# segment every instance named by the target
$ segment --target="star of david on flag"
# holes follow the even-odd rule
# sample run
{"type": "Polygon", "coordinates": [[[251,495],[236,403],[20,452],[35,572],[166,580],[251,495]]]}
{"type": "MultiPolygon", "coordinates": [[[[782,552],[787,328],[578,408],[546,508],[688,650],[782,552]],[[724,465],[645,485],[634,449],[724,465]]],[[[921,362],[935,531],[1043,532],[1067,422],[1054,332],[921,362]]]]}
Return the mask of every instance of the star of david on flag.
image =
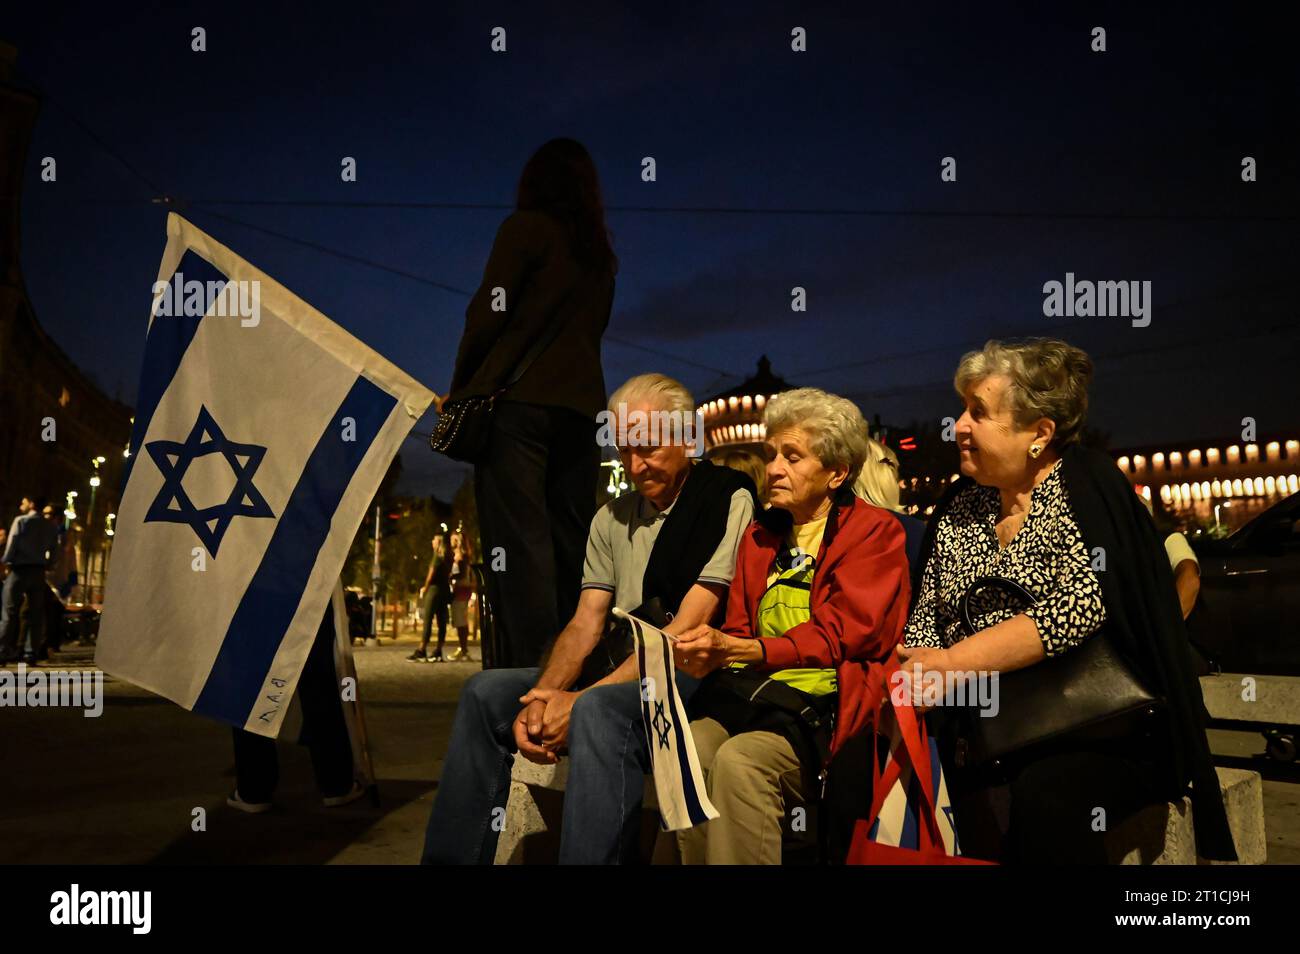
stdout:
{"type": "Polygon", "coordinates": [[[171,213],[148,326],[124,489],[117,516],[112,572],[108,576],[96,660],[102,669],[199,713],[264,736],[278,736],[313,641],[327,617],[349,547],[389,465],[411,428],[432,402],[433,393],[270,277],[184,219],[171,213]]]}
{"type": "Polygon", "coordinates": [[[651,724],[657,736],[659,749],[671,748],[671,741],[669,733],[673,726],[671,721],[666,715],[663,701],[655,701],[655,715],[651,724]]]}
{"type": "Polygon", "coordinates": [[[164,484],[144,517],[145,522],[164,521],[189,525],[212,556],[216,555],[227,528],[234,517],[275,517],[252,480],[267,450],[264,446],[237,443],[228,439],[206,408],[201,406],[195,423],[184,443],[157,439],[144,446],[164,478],[164,484]],[[218,504],[197,509],[185,491],[184,476],[195,459],[211,454],[220,454],[231,469],[235,482],[229,498],[218,504]]]}
{"type": "Polygon", "coordinates": [[[709,800],[687,716],[675,682],[675,670],[669,636],[662,631],[616,607],[612,612],[630,625],[635,641],[642,699],[643,726],[651,762],[663,829],[670,831],[685,829],[717,817],[719,813],[709,800]]]}

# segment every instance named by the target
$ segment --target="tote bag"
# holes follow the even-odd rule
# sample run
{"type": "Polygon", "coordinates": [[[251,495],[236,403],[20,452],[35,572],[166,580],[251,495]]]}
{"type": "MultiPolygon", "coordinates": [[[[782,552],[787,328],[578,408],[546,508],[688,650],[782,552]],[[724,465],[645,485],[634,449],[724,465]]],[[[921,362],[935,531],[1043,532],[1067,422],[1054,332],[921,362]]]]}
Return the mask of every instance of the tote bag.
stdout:
{"type": "Polygon", "coordinates": [[[930,737],[917,709],[909,704],[894,706],[887,690],[898,667],[895,662],[887,671],[885,697],[876,731],[890,738],[889,755],[882,770],[873,745],[873,803],[869,815],[856,823],[846,863],[870,865],[922,865],[989,864],[993,863],[962,857],[936,739],[930,737]]]}

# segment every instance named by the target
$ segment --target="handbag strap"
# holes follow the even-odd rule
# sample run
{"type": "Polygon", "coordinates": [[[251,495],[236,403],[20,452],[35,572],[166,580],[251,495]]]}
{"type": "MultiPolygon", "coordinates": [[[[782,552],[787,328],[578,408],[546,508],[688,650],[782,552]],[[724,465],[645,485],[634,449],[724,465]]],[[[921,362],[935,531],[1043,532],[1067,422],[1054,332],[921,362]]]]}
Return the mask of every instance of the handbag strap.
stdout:
{"type": "MultiPolygon", "coordinates": [[[[937,804],[930,764],[928,739],[924,724],[911,704],[894,705],[891,699],[887,704],[894,714],[898,727],[902,746],[911,765],[921,793],[922,803],[917,807],[921,822],[918,832],[920,849],[942,848],[943,842],[936,815],[937,804]]],[[[873,798],[871,811],[866,821],[866,831],[877,821],[892,787],[901,777],[902,767],[898,758],[891,759],[884,772],[880,772],[878,746],[872,745],[873,773],[873,798]]],[[[896,658],[891,657],[885,669],[885,699],[889,699],[889,686],[901,668],[896,658]]]]}
{"type": "Polygon", "coordinates": [[[972,619],[971,603],[977,595],[987,589],[999,589],[1016,597],[1029,606],[1037,604],[1038,598],[1024,586],[1013,580],[1003,577],[990,575],[978,578],[971,583],[962,597],[959,606],[960,618],[968,636],[975,634],[976,630],[972,619]]]}

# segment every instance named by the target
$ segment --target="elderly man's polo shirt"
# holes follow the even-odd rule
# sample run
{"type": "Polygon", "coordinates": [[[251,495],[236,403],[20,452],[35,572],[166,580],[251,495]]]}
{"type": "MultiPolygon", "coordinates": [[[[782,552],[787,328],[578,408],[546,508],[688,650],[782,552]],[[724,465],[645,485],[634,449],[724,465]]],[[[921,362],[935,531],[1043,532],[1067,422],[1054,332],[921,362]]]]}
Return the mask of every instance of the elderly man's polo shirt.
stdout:
{"type": "MultiPolygon", "coordinates": [[[[654,543],[676,501],[663,511],[659,511],[639,493],[631,493],[612,500],[598,511],[592,522],[587,543],[582,589],[597,588],[612,592],[614,605],[625,610],[633,610],[641,604],[643,578],[654,543]]],[[[742,489],[734,492],[731,498],[726,529],[718,546],[698,577],[699,582],[729,585],[734,575],[737,552],[743,535],[753,518],[752,494],[742,489]]]]}

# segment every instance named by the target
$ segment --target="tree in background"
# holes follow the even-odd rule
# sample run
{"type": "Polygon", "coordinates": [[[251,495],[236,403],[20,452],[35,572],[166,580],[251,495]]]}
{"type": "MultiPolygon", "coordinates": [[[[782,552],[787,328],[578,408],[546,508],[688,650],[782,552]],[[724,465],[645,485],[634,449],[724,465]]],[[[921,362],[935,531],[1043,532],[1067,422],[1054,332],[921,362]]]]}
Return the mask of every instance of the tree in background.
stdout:
{"type": "Polygon", "coordinates": [[[472,475],[467,477],[455,494],[451,509],[452,514],[451,529],[461,528],[475,562],[482,562],[484,558],[482,551],[473,479],[472,475]]]}
{"type": "Polygon", "coordinates": [[[435,534],[451,528],[452,511],[446,504],[433,497],[415,497],[398,494],[396,490],[402,471],[401,458],[399,454],[390,466],[350,547],[343,573],[344,585],[358,588],[365,593],[370,593],[375,524],[375,508],[379,509],[381,548],[379,597],[383,603],[403,603],[415,597],[424,581],[431,557],[431,541],[435,534]]]}

